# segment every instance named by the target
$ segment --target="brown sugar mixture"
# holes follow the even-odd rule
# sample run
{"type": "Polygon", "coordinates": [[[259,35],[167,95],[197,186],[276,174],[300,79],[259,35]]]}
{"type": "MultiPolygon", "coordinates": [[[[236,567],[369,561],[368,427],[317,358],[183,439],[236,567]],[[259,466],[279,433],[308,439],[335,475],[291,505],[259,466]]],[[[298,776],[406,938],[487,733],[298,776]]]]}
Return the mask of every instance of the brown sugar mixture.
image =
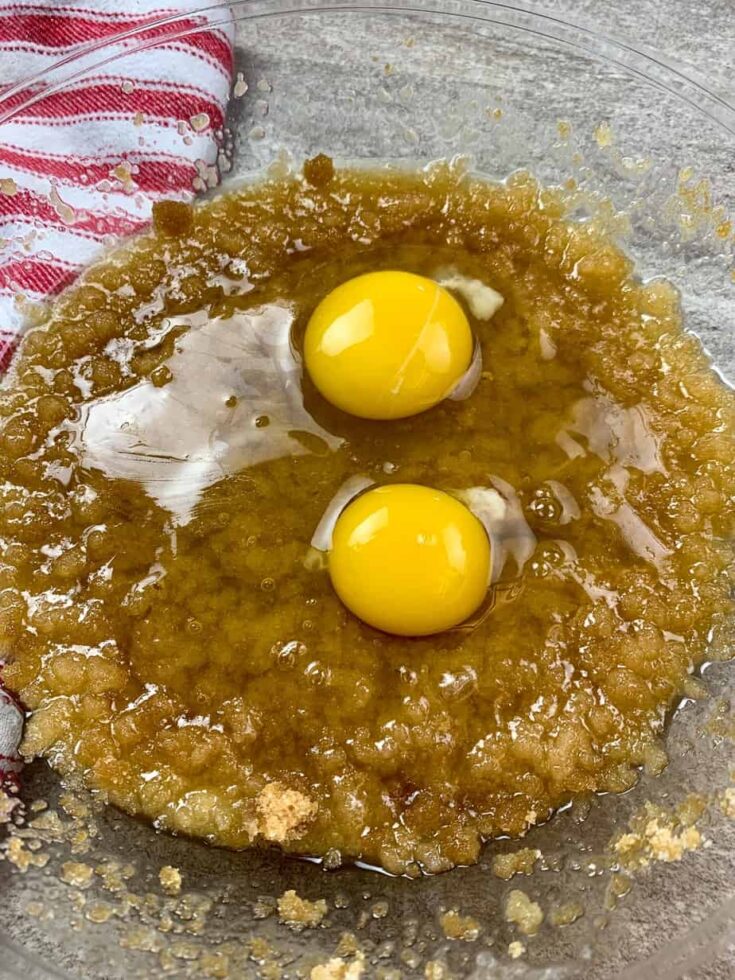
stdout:
{"type": "Polygon", "coordinates": [[[95,267],[56,303],[48,319],[27,335],[0,401],[0,623],[5,679],[31,710],[24,747],[158,826],[237,848],[270,841],[291,852],[370,862],[399,873],[436,872],[476,860],[482,840],[501,834],[520,835],[575,795],[629,789],[641,765],[660,769],[666,714],[686,690],[731,613],[735,398],[714,374],[698,341],[683,331],[676,290],[664,281],[638,282],[629,261],[593,225],[565,221],[563,197],[522,174],[496,186],[439,166],[417,174],[336,172],[324,157],[298,175],[242,188],[197,206],[159,205],[152,230],[95,267]],[[359,477],[379,483],[414,482],[445,489],[494,488],[513,517],[504,530],[506,553],[486,614],[468,627],[421,639],[396,638],[366,627],[342,607],[311,544],[315,530],[346,481],[359,477]],[[351,276],[381,268],[479,279],[506,299],[489,322],[469,317],[483,356],[482,378],[472,394],[409,419],[378,423],[349,418],[323,401],[300,369],[299,345],[308,316],[327,292],[351,276]]]}

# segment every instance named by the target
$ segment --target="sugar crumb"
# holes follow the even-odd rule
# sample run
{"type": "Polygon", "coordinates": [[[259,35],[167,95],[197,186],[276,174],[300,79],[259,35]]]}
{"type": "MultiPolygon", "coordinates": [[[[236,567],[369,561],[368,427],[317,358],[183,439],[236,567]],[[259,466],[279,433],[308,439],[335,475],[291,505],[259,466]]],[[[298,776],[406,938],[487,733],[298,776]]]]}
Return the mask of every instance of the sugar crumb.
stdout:
{"type": "Polygon", "coordinates": [[[92,882],[93,874],[93,868],[86,864],[78,862],[70,861],[62,864],[60,877],[63,882],[74,887],[83,889],[89,887],[92,882]]]}
{"type": "Polygon", "coordinates": [[[519,941],[512,941],[508,947],[508,954],[511,959],[518,959],[525,953],[526,949],[523,943],[519,941]]]}
{"type": "Polygon", "coordinates": [[[495,876],[504,880],[510,880],[516,873],[528,876],[533,873],[535,862],[540,858],[541,853],[538,849],[524,848],[515,852],[506,854],[496,854],[492,861],[492,871],[495,876]]]}
{"type": "MultiPolygon", "coordinates": [[[[71,225],[75,223],[77,218],[77,214],[74,208],[62,200],[56,187],[52,184],[49,194],[49,200],[52,206],[58,215],[65,224],[71,225]]],[[[26,755],[31,754],[26,750],[24,750],[26,755]]]]}
{"type": "Polygon", "coordinates": [[[475,941],[479,936],[481,927],[479,922],[471,916],[467,916],[461,915],[457,910],[449,910],[440,916],[440,924],[444,933],[447,938],[469,942],[475,941]]]}
{"type": "Polygon", "coordinates": [[[669,813],[649,803],[631,820],[630,830],[614,840],[613,848],[622,867],[628,870],[645,868],[655,861],[667,863],[681,860],[684,855],[703,846],[704,840],[694,823],[704,813],[700,798],[691,796],[673,813],[669,813]]]}
{"type": "Polygon", "coordinates": [[[728,818],[735,819],[735,787],[728,787],[723,792],[721,797],[720,804],[722,811],[728,818]]]}
{"type": "Polygon", "coordinates": [[[132,177],[132,171],[129,163],[124,161],[113,168],[111,175],[122,185],[124,191],[130,193],[137,187],[132,177]]]}
{"type": "Polygon", "coordinates": [[[91,905],[84,914],[88,921],[97,924],[101,924],[110,920],[115,913],[115,909],[111,905],[102,902],[91,905]]]}
{"type": "Polygon", "coordinates": [[[30,867],[37,867],[42,868],[48,863],[48,854],[42,853],[34,852],[24,846],[23,841],[18,837],[13,836],[5,842],[0,852],[0,857],[4,857],[7,861],[15,866],[20,873],[26,873],[30,867]]]}
{"type": "Polygon", "coordinates": [[[159,881],[163,890],[168,894],[174,896],[180,894],[182,883],[182,876],[178,869],[171,866],[163,866],[159,872],[159,881]]]}
{"type": "Polygon", "coordinates": [[[293,928],[299,930],[308,927],[315,927],[321,923],[327,912],[327,902],[323,899],[312,901],[302,898],[293,890],[288,890],[279,898],[277,903],[279,920],[293,928]]]}
{"type": "Polygon", "coordinates": [[[425,980],[448,980],[450,973],[446,964],[439,960],[429,960],[425,965],[424,974],[425,980]]]}
{"type": "Polygon", "coordinates": [[[532,901],[526,893],[518,889],[514,889],[509,894],[506,900],[505,913],[506,921],[515,924],[522,933],[530,936],[536,934],[544,919],[544,914],[538,903],[532,901]]]}
{"type": "Polygon", "coordinates": [[[7,794],[2,790],[0,788],[0,824],[9,823],[13,812],[18,806],[19,802],[18,798],[7,794]]]}
{"type": "Polygon", "coordinates": [[[208,128],[210,124],[210,117],[206,112],[202,112],[189,117],[189,123],[192,129],[196,132],[201,132],[208,128]]]}
{"type": "Polygon", "coordinates": [[[335,953],[337,957],[354,956],[361,952],[359,942],[354,933],[346,931],[343,932],[335,949],[335,953]]]}
{"type": "Polygon", "coordinates": [[[267,840],[276,843],[285,843],[299,838],[305,831],[305,825],[315,818],[318,808],[317,804],[303,793],[288,788],[278,782],[272,782],[261,790],[256,800],[256,808],[258,813],[257,832],[267,840]]]}
{"type": "Polygon", "coordinates": [[[333,957],[324,963],[314,966],[310,973],[310,980],[358,980],[364,972],[364,955],[360,953],[353,962],[348,963],[340,957],[333,957]]]}
{"type": "Polygon", "coordinates": [[[602,121],[596,128],[594,134],[598,147],[603,148],[611,146],[614,141],[612,128],[608,122],[602,121]]]}
{"type": "Polygon", "coordinates": [[[584,915],[584,908],[581,903],[575,901],[571,901],[558,906],[551,911],[549,918],[553,926],[560,927],[570,925],[584,915]]]}

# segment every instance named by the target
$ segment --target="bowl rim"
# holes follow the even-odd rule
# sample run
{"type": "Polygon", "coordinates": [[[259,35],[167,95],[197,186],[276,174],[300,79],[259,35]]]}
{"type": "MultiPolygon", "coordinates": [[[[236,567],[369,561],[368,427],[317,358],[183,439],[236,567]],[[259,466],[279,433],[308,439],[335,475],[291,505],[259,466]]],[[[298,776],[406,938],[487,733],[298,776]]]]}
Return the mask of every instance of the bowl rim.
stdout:
{"type": "Polygon", "coordinates": [[[158,17],[142,25],[88,43],[34,75],[19,80],[0,95],[0,125],[44,98],[92,70],[135,51],[157,46],[164,41],[215,29],[228,29],[237,20],[249,21],[297,15],[352,14],[414,15],[518,29],[572,48],[589,57],[606,62],[632,77],[679,99],[720,126],[726,132],[735,136],[735,92],[722,92],[691,66],[684,67],[668,55],[623,37],[598,31],[583,20],[538,8],[525,0],[343,0],[219,0],[178,13],[158,17]],[[125,44],[126,48],[111,55],[104,53],[113,45],[125,44]]]}

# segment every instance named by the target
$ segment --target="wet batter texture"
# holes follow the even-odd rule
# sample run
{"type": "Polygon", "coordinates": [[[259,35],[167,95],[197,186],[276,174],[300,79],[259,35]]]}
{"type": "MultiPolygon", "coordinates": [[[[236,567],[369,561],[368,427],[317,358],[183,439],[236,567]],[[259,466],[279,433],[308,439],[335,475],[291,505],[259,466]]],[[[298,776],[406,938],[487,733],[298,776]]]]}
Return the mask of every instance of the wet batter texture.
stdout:
{"type": "Polygon", "coordinates": [[[338,172],[323,157],[305,165],[305,173],[240,189],[197,206],[159,204],[152,231],[95,267],[56,303],[48,319],[27,335],[1,399],[0,616],[4,678],[31,710],[24,747],[158,826],[237,848],[264,842],[336,863],[355,857],[399,873],[436,872],[476,860],[482,840],[501,834],[520,835],[574,796],[630,788],[641,766],[662,767],[665,718],[722,637],[730,611],[734,398],[713,372],[697,339],[684,333],[676,290],[665,281],[638,282],[628,259],[589,223],[566,222],[562,196],[521,174],[498,186],[437,166],[418,174],[338,172]],[[506,302],[488,323],[469,317],[482,350],[483,374],[472,395],[407,420],[376,423],[347,417],[325,403],[302,376],[297,348],[310,313],[327,291],[354,274],[384,268],[476,278],[500,292],[506,302]],[[351,616],[336,599],[312,535],[341,487],[350,479],[422,483],[454,491],[491,491],[496,522],[494,582],[485,609],[467,627],[420,640],[377,633],[351,616]]]}

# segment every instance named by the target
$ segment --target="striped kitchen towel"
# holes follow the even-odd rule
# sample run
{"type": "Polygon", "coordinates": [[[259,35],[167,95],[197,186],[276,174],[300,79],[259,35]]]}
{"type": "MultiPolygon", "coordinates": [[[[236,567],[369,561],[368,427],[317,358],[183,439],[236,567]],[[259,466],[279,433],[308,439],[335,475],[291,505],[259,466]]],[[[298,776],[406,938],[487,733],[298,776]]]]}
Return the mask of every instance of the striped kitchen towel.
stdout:
{"type": "MultiPolygon", "coordinates": [[[[76,4],[47,0],[0,2],[0,371],[6,369],[17,344],[27,305],[56,295],[112,241],[147,225],[153,201],[169,197],[185,199],[216,182],[233,68],[233,26],[227,5],[204,0],[92,0],[76,4]]],[[[0,787],[15,788],[20,762],[17,750],[23,716],[12,698],[0,686],[0,787]]]]}

